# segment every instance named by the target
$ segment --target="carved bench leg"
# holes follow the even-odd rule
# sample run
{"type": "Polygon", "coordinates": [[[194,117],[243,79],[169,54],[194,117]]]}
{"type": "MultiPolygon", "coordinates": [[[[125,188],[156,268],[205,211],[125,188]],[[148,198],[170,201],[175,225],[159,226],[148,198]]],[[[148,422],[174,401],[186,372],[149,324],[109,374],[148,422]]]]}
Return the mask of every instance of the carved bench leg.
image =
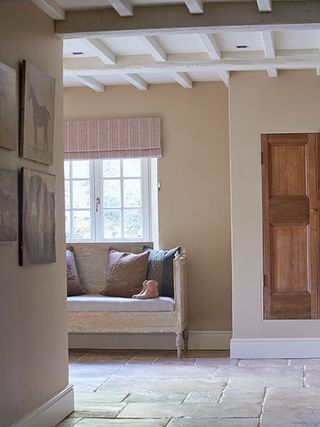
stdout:
{"type": "Polygon", "coordinates": [[[184,351],[187,352],[188,350],[189,333],[189,328],[186,328],[183,334],[184,342],[184,351]]]}
{"type": "Polygon", "coordinates": [[[179,360],[181,357],[184,343],[183,334],[179,333],[177,333],[176,336],[176,340],[177,356],[179,360]]]}

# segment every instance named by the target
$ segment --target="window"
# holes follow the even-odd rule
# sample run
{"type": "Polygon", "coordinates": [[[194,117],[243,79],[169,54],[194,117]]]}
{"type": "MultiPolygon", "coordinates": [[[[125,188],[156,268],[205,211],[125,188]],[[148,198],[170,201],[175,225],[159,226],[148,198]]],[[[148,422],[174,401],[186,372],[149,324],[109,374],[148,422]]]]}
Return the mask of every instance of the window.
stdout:
{"type": "Polygon", "coordinates": [[[150,237],[151,222],[150,217],[150,199],[149,192],[151,187],[150,182],[150,159],[111,159],[107,160],[75,160],[65,161],[65,198],[66,220],[66,241],[148,241],[150,237]]]}

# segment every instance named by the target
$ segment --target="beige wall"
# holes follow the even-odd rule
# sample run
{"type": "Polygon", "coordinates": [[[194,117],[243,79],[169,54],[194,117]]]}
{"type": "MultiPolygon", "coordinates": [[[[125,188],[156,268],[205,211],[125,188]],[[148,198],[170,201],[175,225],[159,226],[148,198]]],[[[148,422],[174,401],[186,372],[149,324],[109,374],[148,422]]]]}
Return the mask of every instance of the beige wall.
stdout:
{"type": "Polygon", "coordinates": [[[230,136],[232,212],[233,326],[235,338],[308,337],[319,337],[320,320],[284,321],[262,320],[262,211],[261,190],[260,133],[289,132],[320,132],[320,110],[319,106],[320,90],[320,80],[314,71],[292,71],[290,72],[281,72],[278,78],[270,79],[264,72],[232,74],[230,90],[230,136]]]}
{"type": "Polygon", "coordinates": [[[0,3],[0,61],[18,69],[19,61],[23,59],[29,60],[56,78],[57,82],[56,94],[54,164],[50,169],[43,165],[24,160],[18,158],[18,153],[0,149],[0,166],[17,170],[21,165],[41,171],[49,171],[57,175],[57,263],[48,265],[27,267],[18,267],[18,243],[0,243],[0,427],[7,427],[63,389],[67,383],[67,357],[65,260],[64,243],[63,182],[62,113],[62,92],[61,88],[62,62],[62,42],[54,37],[54,22],[28,1],[0,3]]]}
{"type": "Polygon", "coordinates": [[[230,248],[229,182],[228,137],[228,91],[222,83],[195,84],[193,90],[186,90],[177,85],[163,85],[153,86],[147,91],[139,91],[131,87],[107,87],[105,93],[96,93],[88,89],[65,89],[64,105],[66,118],[117,117],[156,114],[162,117],[162,136],[163,156],[158,162],[161,187],[159,194],[159,215],[160,247],[169,248],[178,244],[185,246],[189,254],[190,264],[190,290],[191,330],[231,330],[231,271],[230,248]]]}

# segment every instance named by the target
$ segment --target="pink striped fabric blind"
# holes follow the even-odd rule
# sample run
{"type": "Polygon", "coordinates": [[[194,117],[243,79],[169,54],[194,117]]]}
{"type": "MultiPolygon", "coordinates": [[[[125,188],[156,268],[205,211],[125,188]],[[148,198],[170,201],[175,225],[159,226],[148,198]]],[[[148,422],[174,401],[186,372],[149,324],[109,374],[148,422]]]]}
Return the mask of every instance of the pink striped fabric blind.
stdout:
{"type": "Polygon", "coordinates": [[[99,119],[77,120],[66,120],[64,123],[64,143],[65,159],[92,159],[115,158],[124,158],[161,157],[160,130],[160,117],[141,117],[139,118],[121,118],[99,119]]]}

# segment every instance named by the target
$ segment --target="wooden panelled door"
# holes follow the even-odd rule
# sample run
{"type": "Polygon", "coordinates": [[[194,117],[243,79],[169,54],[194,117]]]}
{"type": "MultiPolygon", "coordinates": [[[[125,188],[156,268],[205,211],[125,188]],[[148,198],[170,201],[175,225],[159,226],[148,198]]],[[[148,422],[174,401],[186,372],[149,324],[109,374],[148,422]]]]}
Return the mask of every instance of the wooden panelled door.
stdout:
{"type": "Polygon", "coordinates": [[[318,134],[270,134],[262,136],[262,166],[263,212],[264,268],[264,318],[269,319],[303,319],[318,318],[318,285],[319,263],[319,235],[318,170],[319,166],[318,155],[320,138],[318,134]]]}

